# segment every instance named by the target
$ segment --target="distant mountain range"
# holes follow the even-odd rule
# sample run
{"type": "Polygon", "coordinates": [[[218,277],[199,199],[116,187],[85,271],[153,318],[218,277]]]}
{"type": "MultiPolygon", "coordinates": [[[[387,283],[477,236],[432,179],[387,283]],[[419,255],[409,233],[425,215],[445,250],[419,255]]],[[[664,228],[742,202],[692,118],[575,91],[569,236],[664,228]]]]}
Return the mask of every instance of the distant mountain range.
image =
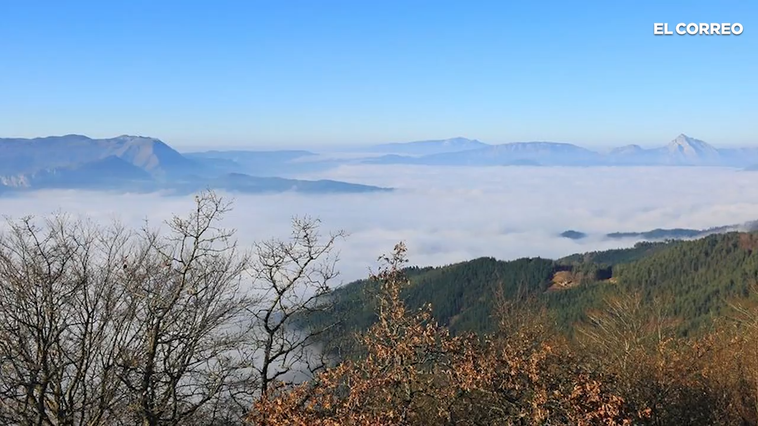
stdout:
{"type": "MultiPolygon", "coordinates": [[[[363,163],[376,164],[395,164],[488,166],[501,165],[568,166],[722,166],[758,169],[758,147],[729,149],[718,149],[703,141],[681,134],[665,146],[658,148],[646,149],[634,144],[614,149],[604,153],[593,151],[573,144],[550,142],[519,142],[495,145],[489,145],[478,141],[461,138],[445,141],[426,141],[401,144],[381,145],[377,147],[390,153],[385,155],[366,159],[363,163]],[[408,155],[411,151],[415,155],[408,155]]],[[[379,148],[371,150],[379,153],[379,148]]]]}
{"type": "Polygon", "coordinates": [[[29,139],[0,139],[0,169],[3,175],[31,173],[47,169],[71,167],[102,160],[108,157],[116,157],[155,176],[185,172],[192,169],[195,164],[158,139],[136,136],[121,136],[109,139],[93,139],[80,135],[68,135],[29,139]]]}
{"type": "Polygon", "coordinates": [[[363,150],[368,152],[413,155],[424,155],[459,152],[485,148],[491,146],[482,142],[461,137],[441,140],[431,140],[401,143],[394,143],[375,145],[363,150]]]}
{"type": "Polygon", "coordinates": [[[382,144],[350,151],[348,156],[332,156],[304,150],[258,151],[241,150],[180,153],[162,141],[151,137],[125,135],[108,139],[95,139],[80,135],[54,136],[30,139],[0,139],[0,192],[50,188],[79,188],[128,191],[149,191],[190,192],[210,186],[231,191],[257,192],[276,191],[339,192],[361,192],[384,191],[388,188],[325,180],[315,182],[299,179],[303,174],[323,171],[343,165],[382,164],[402,164],[448,166],[724,166],[758,170],[758,148],[717,149],[705,142],[682,134],[663,147],[650,149],[630,145],[599,153],[570,143],[542,142],[522,142],[494,145],[461,137],[451,139],[382,144]]]}
{"type": "Polygon", "coordinates": [[[237,192],[276,192],[291,191],[315,193],[338,192],[369,192],[390,190],[386,188],[327,180],[311,181],[273,177],[276,171],[292,159],[314,154],[303,152],[229,152],[217,155],[212,153],[183,155],[158,139],[139,136],[123,136],[107,139],[94,139],[80,135],[66,135],[31,139],[0,139],[0,192],[55,188],[130,191],[145,192],[158,190],[173,193],[195,192],[208,187],[237,192]],[[257,171],[256,175],[244,174],[248,170],[257,171]]]}
{"type": "MultiPolygon", "coordinates": [[[[758,231],[758,220],[736,225],[729,225],[716,227],[705,229],[698,229],[680,228],[666,229],[658,228],[653,230],[641,232],[616,232],[603,235],[603,238],[612,239],[631,239],[655,242],[655,241],[678,240],[696,239],[715,234],[721,234],[731,232],[753,232],[758,231]]],[[[568,230],[561,233],[560,236],[565,238],[577,240],[584,239],[591,236],[583,232],[574,230],[568,230]]]]}

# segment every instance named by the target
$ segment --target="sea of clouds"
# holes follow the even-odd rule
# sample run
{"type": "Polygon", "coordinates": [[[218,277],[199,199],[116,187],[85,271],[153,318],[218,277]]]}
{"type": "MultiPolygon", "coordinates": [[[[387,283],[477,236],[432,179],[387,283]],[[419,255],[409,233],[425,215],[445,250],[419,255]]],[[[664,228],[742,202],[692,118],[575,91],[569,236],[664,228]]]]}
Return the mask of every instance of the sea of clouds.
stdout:
{"type": "MultiPolygon", "coordinates": [[[[555,258],[574,253],[629,246],[636,242],[603,239],[602,234],[620,231],[644,231],[656,228],[703,228],[740,223],[758,219],[758,174],[723,168],[677,167],[598,167],[586,168],[552,167],[439,167],[394,165],[390,166],[345,166],[319,173],[299,176],[306,179],[331,179],[398,188],[392,193],[309,195],[290,193],[256,195],[226,194],[234,203],[234,210],[225,217],[224,226],[237,229],[237,237],[242,244],[272,238],[287,238],[292,216],[308,215],[321,219],[323,232],[343,230],[350,235],[339,244],[341,280],[345,282],[365,277],[379,255],[388,252],[400,240],[408,245],[411,263],[419,265],[442,265],[483,256],[505,259],[536,256],[555,258]],[[590,234],[584,240],[569,240],[558,235],[569,228],[590,234]]],[[[183,215],[192,209],[193,197],[162,196],[157,194],[121,194],[75,191],[40,191],[18,196],[0,198],[0,213],[17,218],[27,215],[43,216],[62,211],[106,221],[114,219],[136,227],[141,226],[146,218],[156,225],[175,214],[183,215]]]]}

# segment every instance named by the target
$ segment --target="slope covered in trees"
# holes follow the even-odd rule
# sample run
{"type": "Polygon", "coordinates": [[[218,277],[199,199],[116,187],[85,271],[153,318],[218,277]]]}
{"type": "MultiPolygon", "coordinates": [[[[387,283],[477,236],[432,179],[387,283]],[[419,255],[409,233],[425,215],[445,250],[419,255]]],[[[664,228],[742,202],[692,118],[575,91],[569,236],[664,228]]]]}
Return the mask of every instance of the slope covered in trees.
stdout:
{"type": "MultiPolygon", "coordinates": [[[[666,307],[677,320],[679,333],[683,335],[697,332],[709,324],[712,318],[725,313],[732,302],[752,297],[749,288],[758,281],[758,237],[754,234],[736,232],[710,236],[696,241],[642,242],[631,248],[579,254],[556,260],[538,258],[501,261],[490,258],[481,258],[437,268],[406,268],[411,284],[401,292],[403,299],[413,310],[430,303],[432,317],[455,333],[470,331],[484,333],[494,331],[493,310],[501,299],[511,301],[535,297],[540,305],[549,309],[556,319],[558,328],[571,335],[576,325],[587,320],[587,312],[601,307],[605,297],[621,292],[640,293],[646,301],[667,298],[666,307]],[[553,280],[561,272],[567,272],[573,281],[571,286],[560,287],[553,280]]],[[[358,281],[335,290],[332,295],[336,301],[336,308],[345,325],[335,336],[366,329],[375,320],[372,284],[368,281],[358,281]]],[[[312,317],[316,324],[323,319],[312,317]]]]}
{"type": "Polygon", "coordinates": [[[456,335],[433,319],[428,305],[412,310],[402,300],[401,293],[415,286],[401,271],[405,248],[401,243],[373,281],[376,322],[354,337],[360,353],[318,373],[312,380],[293,387],[282,386],[255,403],[249,418],[253,423],[267,426],[296,425],[332,426],[343,425],[379,426],[524,425],[754,425],[758,422],[758,358],[754,347],[758,344],[758,309],[736,307],[732,310],[742,316],[732,323],[721,323],[707,334],[696,338],[681,337],[659,301],[646,302],[642,294],[618,292],[616,296],[603,298],[602,309],[588,312],[587,322],[577,326],[576,338],[570,340],[555,331],[550,313],[533,297],[515,302],[500,299],[492,316],[495,331],[478,335],[463,332],[456,335]]]}

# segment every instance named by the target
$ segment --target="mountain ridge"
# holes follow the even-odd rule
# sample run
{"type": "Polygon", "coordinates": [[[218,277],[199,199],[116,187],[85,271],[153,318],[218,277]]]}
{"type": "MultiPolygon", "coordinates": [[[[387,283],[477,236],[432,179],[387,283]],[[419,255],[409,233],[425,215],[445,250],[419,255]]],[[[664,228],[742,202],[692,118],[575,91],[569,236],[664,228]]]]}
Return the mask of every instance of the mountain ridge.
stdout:
{"type": "MultiPolygon", "coordinates": [[[[211,151],[180,153],[161,140],[153,137],[125,135],[98,139],[78,134],[30,138],[0,138],[0,183],[3,191],[44,187],[102,186],[117,189],[131,185],[138,180],[140,188],[182,186],[182,180],[189,180],[194,187],[201,182],[230,182],[229,173],[242,173],[259,179],[254,186],[247,179],[245,188],[260,188],[259,183],[268,182],[278,188],[326,188],[329,183],[303,185],[296,183],[304,173],[316,173],[344,165],[377,164],[400,164],[446,166],[561,166],[577,167],[600,166],[710,166],[739,167],[745,170],[755,170],[758,163],[758,148],[716,148],[704,141],[681,134],[665,145],[657,148],[646,148],[632,144],[601,153],[572,143],[543,141],[506,143],[493,145],[465,137],[376,145],[352,158],[329,158],[315,152],[300,150],[253,151],[249,150],[211,151]],[[114,157],[150,175],[150,183],[146,184],[141,173],[115,161],[112,170],[97,163],[109,157],[114,157]],[[272,177],[287,178],[293,181],[287,185],[264,179],[272,177]],[[88,180],[106,181],[100,184],[88,180]]],[[[354,190],[382,191],[387,189],[363,185],[351,188],[334,181],[330,184],[350,192],[354,190]]]]}
{"type": "MultiPolygon", "coordinates": [[[[602,165],[615,166],[716,166],[749,167],[758,163],[758,147],[734,148],[719,149],[705,142],[682,133],[665,145],[657,148],[644,148],[636,144],[632,144],[611,149],[607,154],[592,150],[572,143],[539,141],[527,142],[514,142],[494,145],[486,144],[469,149],[444,152],[432,152],[422,155],[409,156],[396,153],[364,160],[365,163],[376,164],[458,165],[488,166],[495,165],[535,165],[558,166],[598,166],[602,165]]],[[[435,150],[441,149],[439,144],[435,150]]]]}
{"type": "Polygon", "coordinates": [[[491,145],[482,142],[476,139],[470,139],[459,136],[453,138],[433,140],[427,140],[407,142],[398,142],[375,145],[365,148],[364,151],[397,154],[409,154],[422,155],[447,152],[457,152],[486,147],[491,145]]]}
{"type": "Polygon", "coordinates": [[[173,173],[184,173],[198,166],[194,162],[186,158],[159,139],[149,137],[121,135],[113,138],[95,139],[83,135],[71,134],[62,136],[50,136],[30,139],[16,138],[0,138],[0,171],[4,174],[25,174],[58,167],[72,167],[98,160],[111,156],[116,156],[153,175],[158,176],[173,173]]]}
{"type": "MultiPolygon", "coordinates": [[[[5,193],[49,188],[70,189],[100,189],[105,190],[194,192],[210,186],[217,189],[241,192],[274,192],[293,191],[315,193],[343,193],[386,191],[392,189],[381,187],[329,180],[311,181],[306,180],[256,176],[240,173],[235,162],[224,162],[224,159],[185,156],[158,138],[142,136],[121,135],[113,138],[95,139],[83,135],[69,134],[26,139],[22,138],[0,138],[0,192],[5,193]],[[238,177],[229,174],[238,173],[238,177]]],[[[265,172],[277,172],[277,163],[269,158],[265,158],[252,166],[274,165],[265,172]]],[[[301,156],[302,152],[290,155],[301,156]]]]}
{"type": "MultiPolygon", "coordinates": [[[[754,220],[739,224],[726,225],[703,229],[681,228],[657,228],[649,231],[615,232],[603,234],[603,238],[610,239],[635,239],[645,241],[683,240],[700,238],[715,234],[722,234],[732,232],[753,232],[758,231],[758,220],[754,220]]],[[[578,240],[587,238],[591,236],[583,232],[571,229],[563,232],[559,236],[569,239],[578,240]]]]}

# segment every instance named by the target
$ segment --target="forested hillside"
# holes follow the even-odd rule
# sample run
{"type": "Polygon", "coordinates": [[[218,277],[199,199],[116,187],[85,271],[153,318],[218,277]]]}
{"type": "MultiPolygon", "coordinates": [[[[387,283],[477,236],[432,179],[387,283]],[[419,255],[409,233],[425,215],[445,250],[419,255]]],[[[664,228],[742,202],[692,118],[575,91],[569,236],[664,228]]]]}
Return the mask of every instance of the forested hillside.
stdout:
{"type": "MultiPolygon", "coordinates": [[[[699,332],[716,315],[723,314],[733,301],[751,297],[750,289],[758,280],[758,235],[737,232],[710,236],[696,241],[642,242],[631,248],[579,254],[556,260],[537,258],[502,261],[491,258],[481,258],[437,268],[406,268],[411,284],[401,292],[403,300],[414,310],[430,303],[432,316],[454,334],[469,331],[485,334],[497,328],[492,318],[494,308],[500,300],[512,301],[533,298],[550,311],[559,329],[571,336],[576,325],[587,319],[587,312],[601,307],[604,299],[610,295],[639,293],[645,301],[664,300],[667,314],[676,319],[678,334],[685,335],[699,332]]],[[[335,290],[332,295],[336,301],[336,313],[343,321],[343,328],[330,337],[347,336],[352,332],[367,329],[375,320],[374,291],[370,281],[358,281],[335,290]]],[[[311,317],[318,324],[326,318],[311,317]]]]}
{"type": "Polygon", "coordinates": [[[256,403],[249,419],[263,425],[440,425],[758,425],[758,309],[745,302],[749,295],[744,289],[755,275],[754,235],[734,233],[693,242],[638,246],[630,250],[588,254],[554,262],[541,259],[522,259],[510,262],[480,259],[440,268],[403,268],[406,246],[399,244],[392,255],[383,258],[386,266],[370,280],[353,284],[335,292],[337,306],[354,333],[335,332],[328,337],[354,341],[336,364],[317,374],[313,380],[294,387],[286,386],[256,403]],[[410,307],[409,303],[423,303],[422,295],[443,303],[445,295],[455,298],[441,307],[410,307]],[[584,313],[568,330],[557,323],[574,311],[584,313]],[[456,335],[437,319],[474,328],[477,334],[458,329],[456,335]],[[724,314],[712,322],[708,316],[718,312],[724,314]],[[509,279],[501,280],[504,270],[513,273],[509,279]],[[608,264],[593,264],[590,260],[605,259],[608,264]],[[732,281],[735,275],[743,278],[739,284],[732,281]],[[474,319],[460,323],[462,317],[474,319]],[[693,304],[701,309],[687,309],[693,304]]]}

